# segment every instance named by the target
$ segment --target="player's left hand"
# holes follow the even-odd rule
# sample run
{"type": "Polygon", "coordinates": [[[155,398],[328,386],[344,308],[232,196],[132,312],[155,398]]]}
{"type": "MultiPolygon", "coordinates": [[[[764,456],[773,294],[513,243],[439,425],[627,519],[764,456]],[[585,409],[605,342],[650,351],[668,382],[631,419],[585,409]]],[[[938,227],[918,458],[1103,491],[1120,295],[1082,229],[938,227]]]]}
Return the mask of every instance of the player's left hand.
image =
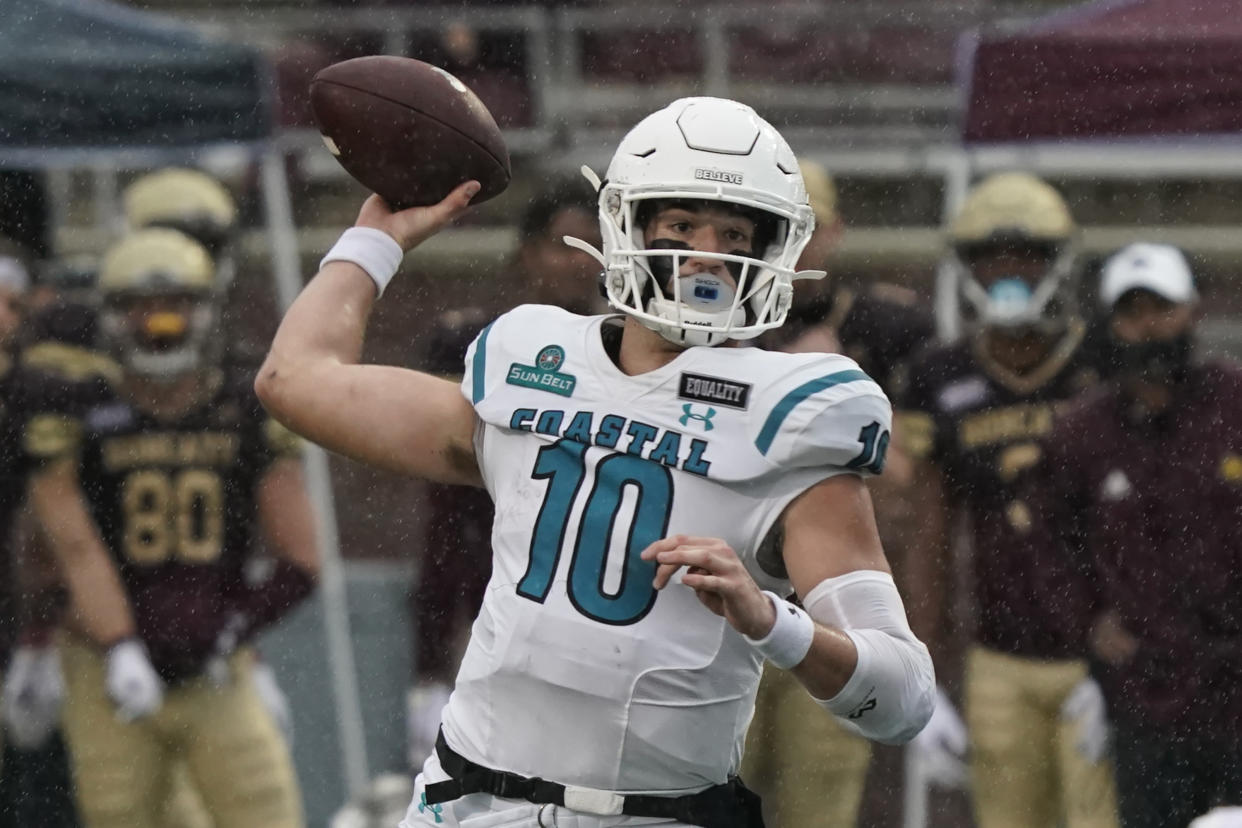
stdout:
{"type": "Polygon", "coordinates": [[[643,560],[658,563],[654,584],[656,589],[663,589],[682,566],[688,568],[681,578],[681,583],[695,590],[696,596],[712,612],[723,617],[738,632],[755,639],[762,639],[772,628],[776,619],[776,610],[747,571],[736,553],[724,540],[716,538],[676,535],[652,543],[640,554],[643,560]]]}
{"type": "Polygon", "coordinates": [[[925,777],[931,785],[947,788],[966,788],[969,783],[969,770],[967,760],[969,741],[968,731],[955,705],[943,687],[938,687],[936,704],[932,717],[910,745],[925,777]]]}
{"type": "Polygon", "coordinates": [[[150,660],[145,646],[137,638],[128,638],[114,645],[106,652],[106,688],[109,696],[116,706],[118,719],[128,723],[153,714],[159,710],[163,702],[163,685],[150,660]]]}
{"type": "Polygon", "coordinates": [[[1086,677],[1078,683],[1066,698],[1061,709],[1062,718],[1074,722],[1077,730],[1075,750],[1091,764],[1096,764],[1104,758],[1108,750],[1111,733],[1106,704],[1099,684],[1092,677],[1086,677]]]}
{"type": "Polygon", "coordinates": [[[23,749],[37,749],[47,742],[58,725],[66,691],[58,650],[54,645],[40,646],[21,646],[14,652],[4,684],[3,697],[3,718],[6,729],[14,745],[23,749]]]}

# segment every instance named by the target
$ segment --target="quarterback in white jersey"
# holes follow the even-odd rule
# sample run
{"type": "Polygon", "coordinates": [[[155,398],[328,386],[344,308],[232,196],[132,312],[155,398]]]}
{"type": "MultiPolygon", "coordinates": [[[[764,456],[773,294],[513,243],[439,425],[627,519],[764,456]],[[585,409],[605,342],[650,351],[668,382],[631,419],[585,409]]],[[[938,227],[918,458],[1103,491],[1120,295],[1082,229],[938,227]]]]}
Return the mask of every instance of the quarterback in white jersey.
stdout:
{"type": "Polygon", "coordinates": [[[483,479],[496,504],[492,579],[444,719],[445,735],[458,751],[507,770],[605,790],[692,792],[723,781],[736,769],[763,659],[720,617],[704,611],[692,590],[668,590],[656,598],[653,565],[638,556],[651,543],[674,534],[723,538],[759,585],[783,596],[793,592],[783,572],[765,572],[757,557],[762,541],[790,500],[827,476],[877,464],[866,433],[887,434],[891,407],[879,388],[847,358],[834,355],[788,355],[751,348],[690,348],[659,369],[630,378],[606,354],[601,333],[604,317],[583,318],[549,306],[522,306],[498,319],[477,339],[467,359],[463,386],[482,424],[476,445],[483,479]],[[592,748],[581,753],[546,748],[576,743],[592,748]]]}
{"type": "Polygon", "coordinates": [[[911,739],[931,716],[935,684],[926,648],[912,635],[881,549],[863,477],[882,471],[892,411],[880,389],[843,356],[775,353],[733,346],[783,322],[795,279],[823,275],[794,269],[814,222],[793,154],[778,133],[748,107],[716,98],[682,99],[643,120],[622,142],[599,190],[603,289],[620,316],[581,317],[549,306],[520,306],[482,331],[467,356],[461,387],[409,370],[356,364],[369,310],[403,255],[464,209],[479,186],[469,181],[438,205],[394,213],[373,196],[284,319],[255,385],[268,409],[297,432],[358,460],[440,481],[484,485],[495,501],[493,574],[449,703],[435,753],[428,759],[403,825],[692,825],[749,828],[763,824],[755,799],[735,777],[763,660],[792,671],[825,710],[862,735],[893,744],[911,739]]]}

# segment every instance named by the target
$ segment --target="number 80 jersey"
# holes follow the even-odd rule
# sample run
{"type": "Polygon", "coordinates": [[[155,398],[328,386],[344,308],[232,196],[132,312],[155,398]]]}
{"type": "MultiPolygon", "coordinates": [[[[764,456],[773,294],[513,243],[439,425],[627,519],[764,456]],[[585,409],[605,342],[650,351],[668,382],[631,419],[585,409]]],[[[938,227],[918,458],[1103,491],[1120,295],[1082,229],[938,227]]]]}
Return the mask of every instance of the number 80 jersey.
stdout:
{"type": "Polygon", "coordinates": [[[760,673],[760,659],[739,634],[676,581],[658,594],[651,585],[656,567],[638,556],[651,542],[677,533],[721,538],[733,546],[759,585],[787,595],[789,583],[759,568],[756,551],[786,505],[809,486],[838,473],[879,473],[889,435],[891,409],[881,390],[849,359],[835,355],[792,355],[747,348],[690,348],[657,370],[633,377],[620,372],[605,351],[600,329],[607,317],[582,317],[548,306],[522,306],[499,318],[481,333],[467,354],[462,390],[477,412],[476,451],[482,475],[497,508],[492,534],[493,574],[443,721],[447,740],[457,751],[481,765],[567,784],[621,792],[685,793],[723,782],[737,767],[760,673]]]}
{"type": "Polygon", "coordinates": [[[243,586],[243,567],[251,551],[256,512],[256,489],[263,475],[278,458],[300,456],[300,441],[264,413],[251,389],[249,377],[212,375],[213,390],[200,405],[170,420],[159,420],[142,410],[106,379],[67,386],[66,399],[41,401],[26,427],[27,453],[44,463],[66,458],[76,459],[81,488],[102,540],[112,554],[139,632],[162,679],[173,684],[199,675],[214,650],[216,640],[230,620],[230,595],[243,586]]]}

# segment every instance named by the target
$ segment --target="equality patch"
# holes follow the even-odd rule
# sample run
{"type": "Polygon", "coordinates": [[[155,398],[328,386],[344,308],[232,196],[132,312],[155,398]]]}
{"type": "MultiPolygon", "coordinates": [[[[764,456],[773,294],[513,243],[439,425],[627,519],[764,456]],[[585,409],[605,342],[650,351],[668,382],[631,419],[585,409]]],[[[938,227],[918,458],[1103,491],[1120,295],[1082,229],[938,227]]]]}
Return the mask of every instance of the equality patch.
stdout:
{"type": "Polygon", "coordinates": [[[748,408],[751,389],[750,384],[714,377],[685,373],[680,376],[678,398],[713,404],[744,410],[748,408]]]}

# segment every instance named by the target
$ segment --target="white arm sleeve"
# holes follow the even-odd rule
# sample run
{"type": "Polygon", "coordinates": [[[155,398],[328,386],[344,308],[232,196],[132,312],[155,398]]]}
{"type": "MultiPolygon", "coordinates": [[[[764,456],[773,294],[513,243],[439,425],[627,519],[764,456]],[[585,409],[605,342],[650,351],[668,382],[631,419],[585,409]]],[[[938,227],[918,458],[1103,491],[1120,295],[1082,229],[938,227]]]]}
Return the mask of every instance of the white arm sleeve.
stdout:
{"type": "Polygon", "coordinates": [[[853,675],[834,698],[817,702],[836,716],[843,726],[867,738],[886,744],[902,744],[912,739],[928,722],[935,706],[936,686],[932,662],[927,648],[910,629],[902,601],[890,574],[872,570],[861,570],[822,581],[803,598],[803,605],[815,621],[841,629],[852,639],[859,654],[853,675]]]}

